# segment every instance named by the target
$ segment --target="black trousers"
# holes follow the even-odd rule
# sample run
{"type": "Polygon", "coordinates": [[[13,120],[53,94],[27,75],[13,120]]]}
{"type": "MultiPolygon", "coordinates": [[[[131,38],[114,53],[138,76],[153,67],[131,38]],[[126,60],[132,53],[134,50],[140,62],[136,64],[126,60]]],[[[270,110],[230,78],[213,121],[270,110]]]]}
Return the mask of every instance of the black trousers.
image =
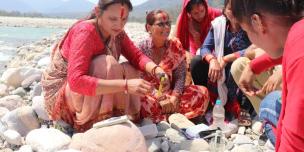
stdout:
{"type": "Polygon", "coordinates": [[[200,85],[207,86],[208,79],[209,63],[208,63],[204,60],[201,59],[203,58],[199,55],[197,55],[191,60],[190,67],[192,78],[195,85],[200,85]]]}

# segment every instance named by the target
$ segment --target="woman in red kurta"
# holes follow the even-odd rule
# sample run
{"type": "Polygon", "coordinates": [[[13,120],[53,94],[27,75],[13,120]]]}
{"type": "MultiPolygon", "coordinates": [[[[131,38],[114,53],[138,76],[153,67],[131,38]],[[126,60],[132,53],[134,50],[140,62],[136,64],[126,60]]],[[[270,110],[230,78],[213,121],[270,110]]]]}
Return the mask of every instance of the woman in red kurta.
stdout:
{"type": "Polygon", "coordinates": [[[162,69],[158,67],[136,47],[123,30],[125,24],[129,13],[132,9],[132,5],[129,0],[112,0],[108,1],[100,0],[98,4],[95,8],[95,12],[90,19],[78,22],[68,31],[66,35],[54,49],[52,53],[52,63],[45,72],[42,79],[46,108],[50,116],[54,120],[62,120],[72,125],[76,131],[84,131],[90,128],[96,122],[114,116],[126,114],[130,116],[133,120],[139,118],[140,102],[139,96],[143,96],[152,90],[151,83],[139,78],[138,69],[150,73],[153,71],[156,76],[164,73],[162,69]],[[125,63],[120,65],[118,61],[121,54],[125,56],[129,61],[131,65],[125,63]]]}
{"type": "MultiPolygon", "coordinates": [[[[161,94],[161,95],[156,91],[141,98],[141,105],[142,103],[141,113],[142,117],[151,118],[155,122],[159,122],[166,119],[170,114],[178,112],[185,115],[187,118],[191,119],[204,114],[209,102],[209,97],[207,89],[205,87],[192,85],[185,86],[186,68],[185,51],[177,38],[168,39],[171,28],[171,22],[167,12],[160,10],[154,10],[147,14],[146,21],[146,28],[150,36],[150,37],[140,43],[139,46],[143,52],[147,56],[165,71],[169,78],[171,86],[169,90],[161,94]]],[[[160,83],[155,77],[148,73],[143,73],[143,78],[147,81],[151,82],[158,90],[160,83]]]]}
{"type": "Polygon", "coordinates": [[[252,82],[254,78],[254,74],[257,74],[273,66],[282,62],[283,72],[283,79],[282,102],[281,112],[276,131],[276,151],[283,152],[297,152],[304,151],[304,127],[303,123],[304,113],[304,81],[303,77],[304,73],[304,0],[261,0],[251,1],[246,3],[242,0],[232,0],[233,13],[240,22],[243,29],[246,30],[247,34],[254,44],[264,49],[269,54],[260,57],[252,61],[250,66],[246,67],[240,79],[240,86],[243,91],[249,95],[253,95],[258,94],[261,90],[256,91],[252,86],[252,82]]]}
{"type": "Polygon", "coordinates": [[[206,1],[204,0],[184,0],[183,3],[182,10],[178,18],[176,25],[176,36],[181,42],[184,49],[189,51],[192,55],[195,55],[197,50],[200,48],[206,37],[211,26],[211,21],[215,18],[221,15],[221,11],[217,9],[212,8],[208,6],[206,1]]]}

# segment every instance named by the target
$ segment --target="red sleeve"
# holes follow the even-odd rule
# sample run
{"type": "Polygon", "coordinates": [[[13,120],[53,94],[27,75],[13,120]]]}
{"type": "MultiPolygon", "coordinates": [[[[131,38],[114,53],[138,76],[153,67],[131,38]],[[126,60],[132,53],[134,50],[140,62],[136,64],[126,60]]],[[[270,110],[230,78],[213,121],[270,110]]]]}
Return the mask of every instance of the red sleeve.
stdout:
{"type": "Polygon", "coordinates": [[[148,57],[143,54],[138,47],[135,46],[135,45],[130,39],[127,35],[126,33],[123,34],[122,45],[122,53],[128,60],[131,64],[132,65],[138,69],[145,71],[145,65],[149,62],[151,61],[148,57]]]}
{"type": "Polygon", "coordinates": [[[255,74],[259,74],[264,71],[265,71],[270,68],[280,64],[282,63],[282,57],[278,58],[279,59],[274,59],[270,58],[270,56],[266,54],[263,55],[258,57],[251,61],[250,66],[252,70],[255,74]]]}
{"type": "Polygon", "coordinates": [[[72,33],[72,37],[70,45],[68,60],[68,76],[67,74],[68,83],[72,91],[89,96],[94,96],[96,92],[97,82],[98,79],[94,77],[89,76],[89,69],[91,61],[92,58],[96,49],[96,46],[95,39],[97,35],[91,31],[84,29],[77,29],[72,33]]]}
{"type": "Polygon", "coordinates": [[[304,74],[304,58],[302,58],[293,63],[286,68],[286,80],[287,90],[288,90],[285,102],[285,108],[283,112],[282,110],[284,116],[282,122],[281,134],[281,138],[280,145],[278,149],[279,152],[290,152],[294,151],[296,152],[304,150],[304,127],[303,122],[304,114],[303,109],[304,111],[304,92],[303,94],[304,80],[303,78],[304,74]]]}

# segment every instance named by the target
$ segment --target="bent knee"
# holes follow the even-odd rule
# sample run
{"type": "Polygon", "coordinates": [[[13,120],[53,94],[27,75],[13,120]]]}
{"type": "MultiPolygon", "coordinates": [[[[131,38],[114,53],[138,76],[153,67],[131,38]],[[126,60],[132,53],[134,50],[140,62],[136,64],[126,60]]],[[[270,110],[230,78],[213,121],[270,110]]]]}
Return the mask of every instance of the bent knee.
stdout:
{"type": "Polygon", "coordinates": [[[251,60],[245,57],[241,57],[239,58],[233,62],[231,66],[231,70],[230,71],[233,77],[233,78],[237,79],[236,78],[240,77],[240,76],[247,65],[249,65],[250,61],[251,60]]]}

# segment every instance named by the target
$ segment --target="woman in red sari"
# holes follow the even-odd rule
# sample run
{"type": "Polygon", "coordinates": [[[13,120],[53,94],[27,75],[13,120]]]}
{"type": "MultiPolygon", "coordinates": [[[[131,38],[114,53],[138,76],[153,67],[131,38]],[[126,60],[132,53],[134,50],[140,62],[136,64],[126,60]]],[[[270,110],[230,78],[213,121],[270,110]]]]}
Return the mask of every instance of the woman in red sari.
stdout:
{"type": "MultiPolygon", "coordinates": [[[[155,122],[166,120],[169,115],[176,112],[183,114],[190,119],[204,114],[209,102],[209,97],[207,89],[202,86],[197,86],[193,85],[185,86],[186,68],[185,51],[177,38],[168,39],[171,28],[171,21],[167,12],[160,10],[154,10],[149,13],[146,18],[146,29],[150,35],[150,37],[140,42],[139,46],[145,55],[146,55],[160,67],[164,70],[169,77],[170,83],[170,89],[164,92],[160,95],[158,92],[150,93],[140,99],[142,104],[141,113],[142,117],[146,117],[151,118],[155,122]]],[[[159,88],[159,81],[155,77],[148,73],[143,73],[143,78],[153,84],[155,88],[159,88]]]]}
{"type": "Polygon", "coordinates": [[[184,0],[183,3],[182,10],[178,18],[176,25],[176,37],[179,38],[181,43],[185,50],[189,50],[192,55],[195,55],[197,50],[198,50],[204,41],[206,37],[211,26],[211,21],[215,18],[221,15],[221,11],[210,7],[208,6],[206,1],[204,0],[184,0]]]}
{"type": "Polygon", "coordinates": [[[134,120],[139,119],[140,105],[140,97],[148,93],[152,90],[152,83],[139,78],[139,74],[137,69],[150,73],[153,71],[153,76],[163,75],[164,71],[143,54],[133,43],[126,34],[123,29],[128,17],[129,13],[132,9],[132,5],[129,0],[99,0],[98,4],[95,8],[91,17],[87,20],[77,22],[67,33],[60,43],[54,47],[51,57],[52,61],[50,65],[43,75],[42,82],[44,93],[46,108],[52,120],[62,120],[73,126],[74,129],[81,132],[91,128],[95,122],[106,119],[110,117],[127,114],[134,120]],[[123,54],[131,64],[118,64],[120,54],[123,54]]]}

